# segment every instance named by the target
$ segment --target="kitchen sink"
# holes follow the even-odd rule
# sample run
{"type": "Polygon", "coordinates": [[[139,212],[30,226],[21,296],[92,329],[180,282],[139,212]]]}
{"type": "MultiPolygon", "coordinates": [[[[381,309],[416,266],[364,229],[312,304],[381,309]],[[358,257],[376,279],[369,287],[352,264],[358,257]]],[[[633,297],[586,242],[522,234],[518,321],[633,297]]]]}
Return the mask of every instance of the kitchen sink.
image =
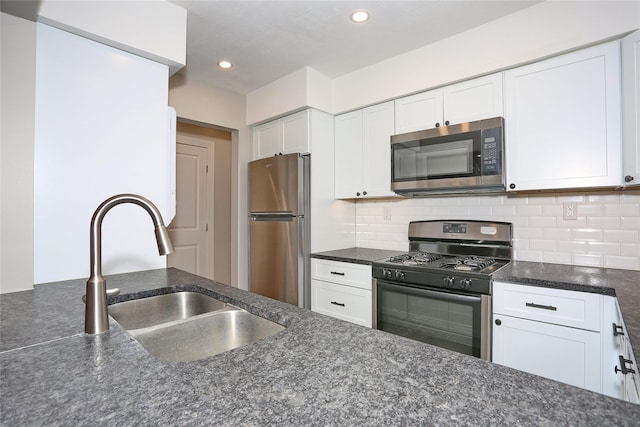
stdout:
{"type": "Polygon", "coordinates": [[[162,360],[174,362],[192,361],[204,358],[252,343],[260,339],[271,336],[285,329],[283,326],[239,308],[198,292],[185,291],[143,298],[110,305],[108,309],[111,316],[150,353],[162,360]]]}

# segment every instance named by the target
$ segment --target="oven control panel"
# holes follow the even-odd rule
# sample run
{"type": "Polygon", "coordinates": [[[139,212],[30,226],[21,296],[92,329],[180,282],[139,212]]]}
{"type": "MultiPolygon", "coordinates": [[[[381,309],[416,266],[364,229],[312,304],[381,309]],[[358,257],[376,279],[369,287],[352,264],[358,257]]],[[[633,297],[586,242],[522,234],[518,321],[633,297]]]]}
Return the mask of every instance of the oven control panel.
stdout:
{"type": "Polygon", "coordinates": [[[469,274],[461,275],[453,275],[444,273],[436,273],[423,270],[417,271],[406,269],[401,270],[384,266],[373,265],[372,272],[373,278],[379,279],[398,284],[409,286],[448,289],[463,292],[479,294],[490,294],[490,280],[487,276],[479,277],[475,277],[469,274]]]}

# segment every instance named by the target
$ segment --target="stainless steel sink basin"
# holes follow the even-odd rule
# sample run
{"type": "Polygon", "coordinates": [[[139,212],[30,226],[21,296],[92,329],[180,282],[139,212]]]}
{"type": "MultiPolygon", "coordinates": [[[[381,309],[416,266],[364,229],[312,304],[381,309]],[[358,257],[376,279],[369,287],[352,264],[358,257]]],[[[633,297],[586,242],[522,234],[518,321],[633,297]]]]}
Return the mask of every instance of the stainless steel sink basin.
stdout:
{"type": "Polygon", "coordinates": [[[211,297],[195,292],[176,292],[109,305],[109,314],[122,326],[149,352],[162,360],[175,362],[197,360],[252,343],[258,340],[275,334],[285,329],[283,326],[211,297]]]}

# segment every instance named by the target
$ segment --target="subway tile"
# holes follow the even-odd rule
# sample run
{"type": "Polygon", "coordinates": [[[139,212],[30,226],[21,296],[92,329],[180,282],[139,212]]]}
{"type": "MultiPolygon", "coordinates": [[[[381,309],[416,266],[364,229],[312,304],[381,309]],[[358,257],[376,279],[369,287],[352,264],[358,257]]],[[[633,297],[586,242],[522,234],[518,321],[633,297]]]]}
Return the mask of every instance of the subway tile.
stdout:
{"type": "Polygon", "coordinates": [[[627,190],[623,192],[620,196],[620,203],[640,203],[640,189],[638,190],[627,190]]]}
{"type": "Polygon", "coordinates": [[[490,217],[492,213],[492,209],[491,206],[480,205],[476,205],[474,206],[470,206],[469,209],[469,215],[474,216],[472,217],[477,217],[481,216],[485,218],[490,217]]]}
{"type": "Polygon", "coordinates": [[[557,242],[557,252],[580,253],[587,253],[587,242],[580,242],[574,241],[565,240],[557,242]]]}
{"type": "Polygon", "coordinates": [[[562,193],[564,194],[560,194],[556,195],[555,200],[557,204],[561,204],[565,202],[585,203],[585,194],[581,193],[562,193]]]}
{"type": "Polygon", "coordinates": [[[621,253],[619,253],[623,256],[627,256],[636,257],[640,258],[640,244],[632,244],[622,243],[621,246],[621,253]]]}
{"type": "Polygon", "coordinates": [[[514,255],[515,259],[524,261],[537,262],[542,262],[542,254],[540,251],[530,250],[515,250],[514,255]]]}
{"type": "Polygon", "coordinates": [[[604,262],[603,257],[597,255],[577,254],[572,254],[572,260],[571,264],[574,265],[585,266],[600,267],[604,267],[604,262]]]}
{"type": "Polygon", "coordinates": [[[640,258],[638,257],[609,256],[605,257],[604,266],[610,268],[626,269],[635,270],[640,270],[640,258]]]}
{"type": "Polygon", "coordinates": [[[632,243],[640,243],[640,230],[604,230],[604,241],[607,242],[632,243]]]}
{"type": "Polygon", "coordinates": [[[515,206],[493,206],[492,209],[492,214],[496,216],[516,216],[516,210],[515,206]]]}
{"type": "Polygon", "coordinates": [[[571,264],[571,254],[567,253],[557,252],[542,252],[542,262],[548,263],[561,264],[571,264]]]}
{"type": "Polygon", "coordinates": [[[605,216],[626,216],[635,217],[640,216],[640,204],[605,204],[605,216]]]}
{"type": "Polygon", "coordinates": [[[604,205],[600,204],[582,204],[577,206],[577,214],[579,217],[584,216],[590,217],[595,216],[604,216],[604,205]]]}
{"type": "Polygon", "coordinates": [[[542,235],[542,229],[538,228],[526,227],[519,227],[514,230],[514,236],[520,239],[541,239],[542,235]]]}
{"type": "Polygon", "coordinates": [[[587,217],[579,217],[575,220],[566,220],[561,217],[557,217],[556,223],[558,227],[565,228],[574,229],[585,228],[587,225],[587,217]]]}
{"type": "Polygon", "coordinates": [[[601,229],[616,230],[621,228],[621,222],[619,217],[588,217],[586,223],[586,228],[601,229]]]}
{"type": "Polygon", "coordinates": [[[516,214],[519,216],[541,216],[542,214],[542,206],[538,205],[520,205],[516,206],[516,214]]]}
{"type": "Polygon", "coordinates": [[[591,194],[587,196],[587,203],[600,203],[602,204],[607,203],[618,203],[620,199],[618,192],[606,193],[597,193],[591,194]]]}
{"type": "Polygon", "coordinates": [[[533,227],[551,228],[555,228],[556,226],[556,218],[554,217],[533,216],[529,218],[529,225],[533,227]]]}
{"type": "Polygon", "coordinates": [[[545,216],[562,217],[563,215],[563,205],[553,204],[544,204],[546,205],[542,205],[542,215],[545,216]]]}
{"type": "Polygon", "coordinates": [[[557,247],[557,241],[555,240],[533,239],[529,239],[529,245],[530,249],[551,252],[555,252],[557,247]]]}
{"type": "Polygon", "coordinates": [[[604,236],[603,230],[599,229],[583,229],[571,229],[571,239],[575,241],[602,241],[604,236]]]}
{"type": "Polygon", "coordinates": [[[623,229],[640,229],[640,216],[638,217],[621,217],[620,220],[620,228],[623,229]]]}
{"type": "Polygon", "coordinates": [[[565,228],[542,228],[542,239],[554,239],[560,241],[566,241],[570,240],[571,236],[571,229],[565,228]]]}
{"type": "Polygon", "coordinates": [[[587,242],[587,253],[591,254],[612,255],[620,255],[621,248],[619,243],[595,242],[587,242]]]}

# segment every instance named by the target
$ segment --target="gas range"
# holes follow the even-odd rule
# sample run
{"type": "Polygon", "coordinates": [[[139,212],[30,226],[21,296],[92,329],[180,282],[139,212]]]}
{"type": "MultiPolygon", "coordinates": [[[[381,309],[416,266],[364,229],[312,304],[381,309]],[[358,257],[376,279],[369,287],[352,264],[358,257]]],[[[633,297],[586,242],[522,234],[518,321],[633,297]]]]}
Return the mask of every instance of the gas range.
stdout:
{"type": "Polygon", "coordinates": [[[390,281],[410,286],[435,288],[473,294],[491,294],[491,275],[510,262],[512,253],[512,225],[508,223],[473,221],[437,221],[412,221],[409,226],[409,241],[410,251],[404,254],[377,261],[372,264],[373,278],[390,281]]]}

